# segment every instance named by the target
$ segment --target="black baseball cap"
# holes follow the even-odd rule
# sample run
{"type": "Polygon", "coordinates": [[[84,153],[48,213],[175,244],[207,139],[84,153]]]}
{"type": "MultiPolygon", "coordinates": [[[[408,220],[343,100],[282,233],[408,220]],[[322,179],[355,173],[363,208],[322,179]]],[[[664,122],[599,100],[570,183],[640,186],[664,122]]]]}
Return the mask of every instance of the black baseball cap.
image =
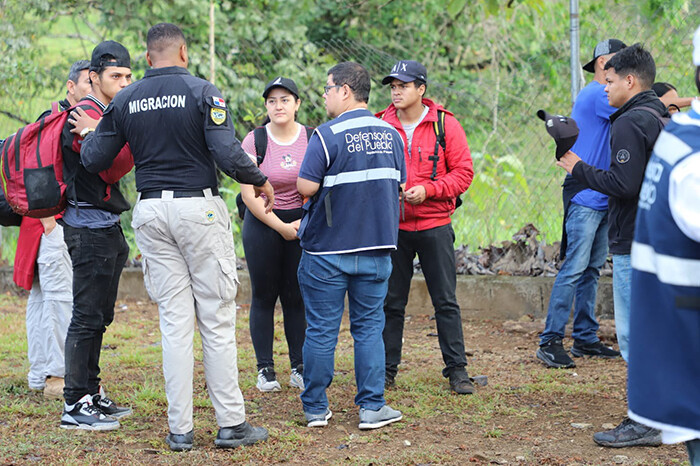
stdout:
{"type": "Polygon", "coordinates": [[[383,78],[382,85],[389,84],[394,78],[404,82],[412,82],[417,80],[427,83],[427,71],[424,65],[416,61],[410,60],[400,60],[392,68],[390,74],[383,78]]]}
{"type": "Polygon", "coordinates": [[[130,55],[127,49],[121,44],[115,41],[109,40],[98,44],[93,50],[90,63],[90,71],[96,71],[103,67],[110,66],[131,68],[130,63],[130,55]]]}
{"type": "Polygon", "coordinates": [[[576,141],[579,134],[579,129],[575,120],[572,118],[560,115],[552,115],[544,110],[537,110],[537,116],[545,122],[546,130],[556,142],[556,159],[559,160],[567,151],[571,149],[576,141]]]}
{"type": "Polygon", "coordinates": [[[598,57],[612,53],[615,53],[625,48],[626,48],[626,44],[618,39],[610,39],[599,42],[594,49],[593,55],[593,59],[585,65],[583,66],[583,70],[591,73],[595,73],[595,61],[598,57]]]}
{"type": "Polygon", "coordinates": [[[279,76],[274,79],[267,84],[262,95],[266,99],[272,89],[277,88],[282,88],[287,90],[291,93],[299,100],[299,92],[295,82],[291,79],[279,76]]]}

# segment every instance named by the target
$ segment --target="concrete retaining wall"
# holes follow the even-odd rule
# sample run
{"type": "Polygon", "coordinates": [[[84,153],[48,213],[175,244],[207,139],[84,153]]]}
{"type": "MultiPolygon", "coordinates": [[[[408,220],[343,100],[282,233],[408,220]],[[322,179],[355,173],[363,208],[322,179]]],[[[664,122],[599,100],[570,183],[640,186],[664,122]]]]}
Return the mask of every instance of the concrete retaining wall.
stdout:
{"type": "MultiPolygon", "coordinates": [[[[554,278],[534,277],[491,276],[457,276],[457,297],[464,317],[483,319],[515,320],[525,315],[531,315],[537,320],[544,319],[554,278]]],[[[141,268],[128,268],[123,271],[120,283],[118,300],[149,300],[144,286],[141,268]]],[[[407,310],[408,314],[432,314],[433,310],[429,294],[422,275],[416,275],[413,279],[407,310]]],[[[596,313],[600,319],[613,319],[612,283],[610,277],[601,277],[596,306],[596,313]]],[[[243,304],[250,303],[251,290],[247,271],[239,271],[240,284],[237,301],[243,304]]],[[[0,268],[0,291],[5,292],[9,291],[19,293],[20,291],[12,282],[12,267],[0,268]]]]}

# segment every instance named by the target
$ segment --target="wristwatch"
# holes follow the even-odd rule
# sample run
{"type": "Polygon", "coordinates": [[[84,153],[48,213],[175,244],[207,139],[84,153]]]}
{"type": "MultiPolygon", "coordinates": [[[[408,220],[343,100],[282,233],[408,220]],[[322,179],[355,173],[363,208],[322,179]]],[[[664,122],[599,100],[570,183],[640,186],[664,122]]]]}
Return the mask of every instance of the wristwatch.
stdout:
{"type": "Polygon", "coordinates": [[[85,138],[90,132],[94,132],[96,128],[86,127],[80,132],[80,136],[83,138],[85,138]]]}

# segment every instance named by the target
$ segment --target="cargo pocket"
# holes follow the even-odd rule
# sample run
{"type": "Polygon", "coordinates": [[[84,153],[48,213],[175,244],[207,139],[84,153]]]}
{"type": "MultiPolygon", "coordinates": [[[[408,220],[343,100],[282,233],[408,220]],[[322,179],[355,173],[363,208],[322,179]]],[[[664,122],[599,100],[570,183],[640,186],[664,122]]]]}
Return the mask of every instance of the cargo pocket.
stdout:
{"type": "Polygon", "coordinates": [[[154,293],[154,289],[150,275],[148,260],[142,256],[142,269],[144,284],[144,286],[151,300],[158,303],[158,296],[154,293]]]}
{"type": "Polygon", "coordinates": [[[226,258],[218,258],[219,268],[219,297],[225,302],[229,302],[235,299],[239,282],[237,274],[235,258],[224,257],[226,258]]]}
{"type": "Polygon", "coordinates": [[[42,234],[39,254],[37,258],[37,262],[39,270],[39,280],[42,291],[48,298],[66,301],[72,301],[72,265],[64,239],[63,231],[61,225],[57,225],[48,235],[42,234]]]}

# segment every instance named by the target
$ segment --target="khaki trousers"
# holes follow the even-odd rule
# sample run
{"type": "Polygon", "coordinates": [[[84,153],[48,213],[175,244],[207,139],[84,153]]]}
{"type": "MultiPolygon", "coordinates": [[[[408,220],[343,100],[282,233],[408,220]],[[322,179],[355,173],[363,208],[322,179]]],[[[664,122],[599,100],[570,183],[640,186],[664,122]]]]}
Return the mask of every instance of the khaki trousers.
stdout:
{"type": "Polygon", "coordinates": [[[238,383],[237,354],[235,335],[236,306],[234,301],[238,284],[234,246],[229,215],[224,201],[207,189],[201,198],[172,198],[172,192],[164,191],[160,199],[139,200],[134,208],[132,224],[137,244],[142,254],[145,285],[150,296],[158,304],[163,352],[163,371],[165,380],[170,433],[183,434],[193,429],[193,338],[196,320],[201,335],[206,385],[216,414],[217,424],[221,427],[233,426],[245,421],[244,401],[238,383]]]}

